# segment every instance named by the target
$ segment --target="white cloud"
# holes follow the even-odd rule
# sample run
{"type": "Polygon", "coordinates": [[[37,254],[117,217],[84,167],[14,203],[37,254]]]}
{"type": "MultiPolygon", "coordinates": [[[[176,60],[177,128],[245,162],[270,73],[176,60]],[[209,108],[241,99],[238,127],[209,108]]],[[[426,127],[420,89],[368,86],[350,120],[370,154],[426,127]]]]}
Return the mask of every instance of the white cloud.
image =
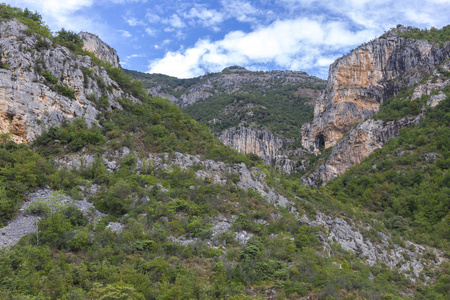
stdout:
{"type": "Polygon", "coordinates": [[[241,22],[253,22],[256,20],[255,16],[259,16],[267,13],[260,10],[254,7],[250,2],[239,0],[222,0],[221,3],[225,11],[231,16],[241,22]]]}
{"type": "Polygon", "coordinates": [[[215,32],[221,29],[217,26],[224,21],[225,17],[224,14],[213,9],[208,9],[199,5],[197,5],[192,8],[184,15],[187,19],[192,21],[194,24],[198,23],[204,27],[211,27],[215,32]]]}
{"type": "Polygon", "coordinates": [[[145,32],[150,36],[155,37],[157,36],[157,34],[156,30],[155,30],[151,28],[145,28],[145,32]]]}
{"type": "Polygon", "coordinates": [[[145,3],[148,1],[146,0],[108,0],[111,2],[117,4],[123,4],[138,3],[140,2],[145,3]]]}
{"type": "Polygon", "coordinates": [[[86,31],[94,33],[100,36],[105,41],[112,40],[111,29],[101,18],[96,12],[94,12],[88,16],[79,12],[89,9],[95,4],[96,0],[67,0],[63,1],[59,0],[47,0],[43,1],[29,0],[13,0],[11,5],[23,8],[26,7],[32,11],[37,11],[41,14],[46,25],[48,25],[51,30],[55,32],[63,28],[77,32],[82,31],[86,31]]]}
{"type": "Polygon", "coordinates": [[[146,24],[145,22],[134,17],[131,17],[123,16],[123,18],[127,24],[134,27],[135,26],[145,26],[146,24]]]}
{"type": "Polygon", "coordinates": [[[148,21],[148,22],[153,23],[157,23],[161,21],[161,18],[159,17],[160,16],[149,11],[148,10],[145,16],[148,21]]]}
{"type": "Polygon", "coordinates": [[[118,30],[116,31],[120,33],[122,37],[127,38],[133,37],[131,36],[133,35],[129,32],[125,30],[118,30]]]}
{"type": "Polygon", "coordinates": [[[306,18],[301,18],[292,20],[278,21],[249,33],[238,31],[231,32],[219,41],[212,41],[205,39],[199,40],[194,47],[167,53],[164,58],[152,61],[149,66],[149,73],[163,73],[183,78],[201,75],[206,71],[218,71],[230,65],[274,64],[286,69],[303,70],[327,67],[329,62],[336,58],[333,53],[339,50],[346,49],[350,46],[364,42],[369,32],[363,30],[355,33],[351,32],[345,23],[337,22],[328,23],[306,18]]]}
{"type": "Polygon", "coordinates": [[[172,16],[161,21],[165,24],[166,24],[170,25],[173,28],[182,28],[186,26],[186,25],[177,14],[173,14],[172,16]]]}
{"type": "Polygon", "coordinates": [[[142,53],[140,54],[134,54],[126,56],[126,59],[137,58],[147,57],[146,56],[146,54],[142,53]]]}
{"type": "Polygon", "coordinates": [[[168,39],[164,40],[160,45],[155,45],[154,48],[156,49],[160,49],[168,45],[172,42],[170,39],[168,39]]]}
{"type": "Polygon", "coordinates": [[[83,8],[92,6],[94,4],[94,0],[65,0],[67,1],[53,0],[40,1],[30,0],[16,0],[14,5],[25,6],[33,10],[38,10],[41,14],[51,15],[56,18],[59,15],[67,16],[69,14],[75,11],[79,10],[83,8]]]}

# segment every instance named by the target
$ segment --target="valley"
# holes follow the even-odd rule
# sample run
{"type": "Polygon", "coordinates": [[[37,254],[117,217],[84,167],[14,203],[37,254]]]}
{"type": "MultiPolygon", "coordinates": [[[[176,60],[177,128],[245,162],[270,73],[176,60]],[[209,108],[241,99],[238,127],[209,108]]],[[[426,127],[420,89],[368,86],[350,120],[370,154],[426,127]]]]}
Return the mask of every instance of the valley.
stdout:
{"type": "Polygon", "coordinates": [[[450,26],[431,31],[399,26],[333,62],[327,82],[299,71],[252,72],[236,65],[189,80],[122,69],[116,51],[95,35],[62,30],[52,35],[38,14],[0,4],[0,224],[0,299],[448,299],[450,284],[450,85],[450,26]]]}

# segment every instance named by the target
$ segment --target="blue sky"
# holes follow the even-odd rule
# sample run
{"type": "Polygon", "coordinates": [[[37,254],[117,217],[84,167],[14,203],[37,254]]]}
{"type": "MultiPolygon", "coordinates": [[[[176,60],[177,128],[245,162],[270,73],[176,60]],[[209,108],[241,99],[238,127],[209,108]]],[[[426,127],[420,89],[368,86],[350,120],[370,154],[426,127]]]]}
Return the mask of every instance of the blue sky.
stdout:
{"type": "Polygon", "coordinates": [[[214,1],[194,0],[158,0],[16,0],[4,2],[10,5],[37,11],[42,15],[45,22],[54,33],[62,28],[76,32],[87,31],[95,34],[118,51],[121,63],[124,68],[145,72],[165,74],[182,78],[188,78],[202,75],[206,72],[217,72],[228,66],[239,65],[251,70],[299,70],[326,79],[329,66],[333,61],[363,43],[371,40],[399,24],[421,28],[442,27],[450,23],[450,0],[340,0],[317,1],[313,0],[218,0],[214,1]]]}

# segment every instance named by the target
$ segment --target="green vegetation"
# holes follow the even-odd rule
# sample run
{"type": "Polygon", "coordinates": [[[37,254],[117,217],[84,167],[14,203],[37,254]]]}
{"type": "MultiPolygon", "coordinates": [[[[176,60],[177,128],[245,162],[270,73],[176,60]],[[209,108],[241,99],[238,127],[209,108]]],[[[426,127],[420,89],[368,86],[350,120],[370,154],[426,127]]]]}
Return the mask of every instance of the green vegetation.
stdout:
{"type": "Polygon", "coordinates": [[[181,79],[159,74],[146,74],[133,71],[125,70],[126,73],[143,82],[146,88],[158,88],[160,93],[165,93],[179,98],[191,89],[204,83],[209,79],[213,87],[205,92],[211,92],[211,96],[206,99],[184,107],[183,111],[187,113],[198,122],[205,124],[216,134],[242,123],[247,124],[254,124],[265,128],[276,134],[290,138],[297,138],[300,133],[300,126],[312,117],[313,107],[309,103],[312,98],[299,96],[301,89],[322,90],[325,85],[319,81],[309,81],[286,84],[283,78],[274,78],[267,81],[267,85],[262,87],[260,83],[248,82],[241,82],[237,84],[239,90],[231,93],[226,91],[226,87],[214,80],[225,74],[236,73],[248,73],[250,76],[255,73],[236,66],[225,69],[218,73],[208,73],[203,76],[190,79],[181,79]]]}
{"type": "Polygon", "coordinates": [[[81,39],[76,33],[70,31],[66,31],[63,27],[60,31],[58,31],[56,36],[54,39],[55,42],[75,52],[82,52],[82,49],[83,43],[81,39]]]}
{"type": "MultiPolygon", "coordinates": [[[[424,95],[421,97],[412,101],[411,102],[411,97],[413,93],[414,89],[417,85],[425,83],[431,76],[427,76],[417,84],[412,87],[405,89],[401,91],[397,94],[384,101],[381,107],[379,112],[375,114],[372,118],[376,119],[380,119],[385,121],[398,120],[405,117],[410,116],[417,116],[422,108],[430,98],[430,97],[435,95],[440,91],[448,95],[450,94],[450,86],[445,87],[444,89],[440,90],[433,91],[430,95],[424,95]]],[[[439,78],[444,81],[450,78],[450,74],[446,74],[449,73],[442,70],[439,72],[443,75],[439,78]]]]}
{"type": "Polygon", "coordinates": [[[29,33],[35,33],[45,38],[52,38],[51,32],[47,26],[43,23],[41,15],[37,12],[33,13],[27,9],[23,10],[19,8],[10,6],[5,4],[0,4],[0,21],[9,20],[15,18],[23,23],[28,26],[29,33]]]}
{"type": "Polygon", "coordinates": [[[213,95],[206,100],[197,102],[182,109],[196,120],[200,122],[208,125],[213,132],[219,133],[226,129],[239,125],[240,123],[255,124],[266,128],[273,133],[290,138],[297,138],[300,134],[300,127],[312,116],[313,106],[306,104],[312,100],[308,97],[303,97],[295,96],[295,93],[301,85],[292,85],[284,86],[280,85],[264,91],[258,92],[257,87],[250,84],[246,85],[245,84],[241,94],[232,95],[226,94],[213,95]],[[209,122],[214,119],[216,122],[209,122]]]}
{"type": "Polygon", "coordinates": [[[3,225],[16,214],[24,198],[24,194],[33,187],[42,187],[48,183],[48,176],[55,171],[55,167],[42,157],[24,145],[18,145],[9,140],[8,135],[2,135],[0,146],[0,224],[3,225]]]}
{"type": "Polygon", "coordinates": [[[386,226],[408,238],[421,243],[427,243],[435,246],[449,248],[450,226],[450,175],[449,171],[450,163],[450,95],[434,109],[426,111],[426,118],[421,121],[419,126],[404,128],[398,138],[391,140],[381,149],[376,151],[358,166],[352,168],[341,176],[328,184],[336,198],[342,202],[369,208],[376,212],[381,212],[386,226]]]}
{"type": "MultiPolygon", "coordinates": [[[[100,211],[107,215],[94,222],[93,211],[82,212],[74,206],[40,202],[29,207],[25,213],[40,216],[36,232],[23,237],[18,244],[0,251],[0,299],[265,299],[270,292],[280,299],[297,299],[303,297],[322,299],[446,299],[448,295],[450,265],[444,262],[437,270],[425,268],[417,282],[413,283],[395,268],[390,269],[381,263],[370,267],[354,254],[329,241],[329,255],[323,251],[324,228],[306,226],[288,209],[273,206],[254,189],[245,190],[235,185],[240,175],[232,168],[234,163],[245,163],[249,168],[255,165],[253,176],[265,177],[265,183],[292,201],[298,213],[313,218],[318,211],[360,226],[365,238],[378,239],[378,231],[390,235],[388,248],[405,244],[401,236],[440,247],[449,255],[449,202],[450,96],[434,109],[429,109],[419,126],[404,129],[399,137],[326,187],[302,187],[298,178],[286,178],[267,166],[254,155],[242,155],[221,144],[206,127],[193,120],[178,107],[161,98],[146,96],[143,86],[107,64],[97,61],[123,89],[138,99],[118,98],[121,108],[109,108],[103,96],[96,100],[98,107],[107,107],[98,118],[99,125],[88,126],[80,119],[48,129],[29,146],[14,144],[8,135],[0,136],[0,219],[3,225],[16,215],[26,193],[48,185],[56,192],[55,201],[67,193],[74,199],[87,198],[100,211]],[[195,175],[205,167],[199,163],[185,169],[170,165],[176,151],[229,163],[224,182],[220,183],[195,175]],[[94,158],[73,168],[58,167],[55,159],[69,159],[68,154],[78,155],[87,154],[94,158]],[[117,155],[117,167],[109,173],[101,156],[124,147],[134,151],[123,156],[117,155]],[[220,220],[218,216],[226,217],[231,223],[230,230],[213,236],[212,227],[220,220]],[[157,166],[147,159],[149,152],[160,153],[166,168],[157,166]],[[235,240],[236,232],[245,231],[253,235],[244,246],[235,240]],[[116,232],[107,227],[110,222],[120,222],[124,227],[123,231],[116,232]],[[424,283],[425,275],[434,280],[434,284],[424,283]],[[183,245],[176,240],[190,240],[183,245]]],[[[420,257],[421,261],[433,261],[437,256],[431,250],[420,257]]],[[[50,72],[43,71],[44,77],[51,84],[58,84],[50,72]]],[[[252,103],[265,103],[261,99],[247,95],[252,103]]],[[[75,42],[67,32],[62,42],[75,42]]],[[[286,103],[295,100],[286,96],[286,103]]],[[[102,78],[91,78],[103,82],[102,78]]]]}
{"type": "Polygon", "coordinates": [[[139,81],[143,83],[146,88],[150,88],[160,86],[162,86],[161,91],[162,93],[166,93],[174,95],[176,97],[180,97],[184,91],[200,83],[204,79],[210,77],[207,75],[200,77],[185,79],[181,79],[174,77],[166,75],[160,74],[149,74],[125,69],[124,73],[139,81]]]}
{"type": "Polygon", "coordinates": [[[437,29],[433,27],[430,29],[425,29],[423,30],[409,26],[407,32],[399,32],[399,36],[415,39],[422,39],[437,43],[441,46],[446,42],[450,40],[450,24],[440,29],[437,29]]]}

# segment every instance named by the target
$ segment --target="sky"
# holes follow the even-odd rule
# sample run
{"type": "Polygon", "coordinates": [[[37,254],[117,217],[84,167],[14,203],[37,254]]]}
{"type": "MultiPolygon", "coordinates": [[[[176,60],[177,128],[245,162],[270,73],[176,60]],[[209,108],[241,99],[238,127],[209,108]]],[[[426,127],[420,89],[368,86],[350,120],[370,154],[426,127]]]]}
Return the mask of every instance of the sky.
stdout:
{"type": "Polygon", "coordinates": [[[159,73],[182,78],[190,78],[203,75],[207,72],[218,72],[229,66],[238,65],[254,71],[287,70],[304,71],[311,75],[327,79],[329,65],[336,59],[360,45],[377,37],[400,24],[426,29],[433,27],[440,28],[450,24],[450,0],[286,0],[170,0],[22,0],[4,1],[8,5],[40,12],[46,25],[55,33],[62,28],[76,32],[85,31],[94,33],[117,51],[123,68],[151,73],[159,73]]]}

